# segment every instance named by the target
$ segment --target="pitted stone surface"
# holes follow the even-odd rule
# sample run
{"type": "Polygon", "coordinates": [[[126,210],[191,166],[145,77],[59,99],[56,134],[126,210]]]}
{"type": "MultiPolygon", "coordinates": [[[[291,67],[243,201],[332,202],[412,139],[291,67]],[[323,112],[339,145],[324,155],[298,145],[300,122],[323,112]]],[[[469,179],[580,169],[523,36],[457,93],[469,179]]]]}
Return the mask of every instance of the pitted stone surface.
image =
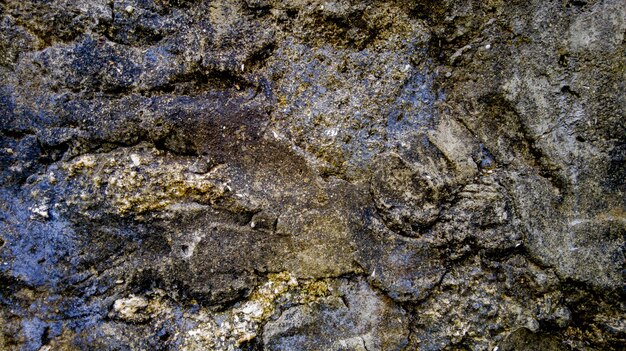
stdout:
{"type": "Polygon", "coordinates": [[[625,348],[626,143],[624,86],[626,3],[615,0],[569,1],[326,1],[222,0],[0,1],[0,350],[534,350],[621,350],[625,348]]]}

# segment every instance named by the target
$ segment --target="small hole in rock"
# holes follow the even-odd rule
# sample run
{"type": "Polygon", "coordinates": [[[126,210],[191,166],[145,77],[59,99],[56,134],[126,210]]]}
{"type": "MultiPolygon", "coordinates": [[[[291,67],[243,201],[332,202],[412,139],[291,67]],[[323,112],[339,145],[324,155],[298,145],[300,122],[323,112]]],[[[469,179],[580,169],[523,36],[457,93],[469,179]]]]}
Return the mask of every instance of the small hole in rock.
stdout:
{"type": "Polygon", "coordinates": [[[159,336],[159,339],[162,341],[167,341],[170,337],[170,333],[168,332],[164,332],[163,334],[159,336]]]}
{"type": "Polygon", "coordinates": [[[44,327],[41,337],[41,344],[45,346],[46,345],[50,342],[50,327],[46,326],[47,327],[44,327]]]}
{"type": "Polygon", "coordinates": [[[586,142],[586,139],[581,136],[576,136],[576,140],[580,142],[586,142]]]}
{"type": "Polygon", "coordinates": [[[181,245],[181,250],[182,254],[187,255],[188,255],[189,251],[189,246],[187,245],[181,245]]]}
{"type": "Polygon", "coordinates": [[[562,93],[567,93],[572,95],[576,97],[580,97],[579,93],[571,89],[572,88],[568,85],[566,85],[562,87],[561,90],[562,93]]]}

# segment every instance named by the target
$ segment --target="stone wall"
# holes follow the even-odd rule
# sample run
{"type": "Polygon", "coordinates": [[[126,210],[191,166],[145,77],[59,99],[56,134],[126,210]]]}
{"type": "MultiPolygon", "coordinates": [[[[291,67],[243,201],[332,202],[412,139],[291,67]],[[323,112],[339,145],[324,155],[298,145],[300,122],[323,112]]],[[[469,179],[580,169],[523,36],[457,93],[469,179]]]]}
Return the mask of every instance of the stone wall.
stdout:
{"type": "Polygon", "coordinates": [[[626,236],[626,43],[626,3],[618,0],[489,1],[113,0],[0,0],[0,350],[623,350],[626,346],[625,264],[626,236]]]}

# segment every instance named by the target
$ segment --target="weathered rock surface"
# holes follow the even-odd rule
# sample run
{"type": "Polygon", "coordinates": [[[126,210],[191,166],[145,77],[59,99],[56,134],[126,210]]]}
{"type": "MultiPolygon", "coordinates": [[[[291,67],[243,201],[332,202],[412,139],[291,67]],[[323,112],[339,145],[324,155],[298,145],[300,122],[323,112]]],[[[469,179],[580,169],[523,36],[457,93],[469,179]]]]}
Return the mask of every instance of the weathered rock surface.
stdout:
{"type": "Polygon", "coordinates": [[[626,100],[624,95],[626,72],[626,3],[616,0],[560,1],[462,1],[84,0],[70,1],[0,0],[0,350],[623,350],[626,346],[626,100]]]}

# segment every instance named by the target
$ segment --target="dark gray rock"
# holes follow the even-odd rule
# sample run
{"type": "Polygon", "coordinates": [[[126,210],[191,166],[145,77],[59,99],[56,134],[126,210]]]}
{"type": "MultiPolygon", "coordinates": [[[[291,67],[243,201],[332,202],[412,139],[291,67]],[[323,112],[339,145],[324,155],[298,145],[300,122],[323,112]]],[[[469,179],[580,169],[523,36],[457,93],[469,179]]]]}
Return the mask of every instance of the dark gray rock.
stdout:
{"type": "Polygon", "coordinates": [[[343,280],[338,283],[337,290],[339,297],[333,296],[313,304],[295,306],[287,309],[280,314],[276,320],[271,320],[264,326],[263,337],[264,349],[275,350],[402,350],[408,343],[408,318],[402,309],[397,307],[387,298],[371,289],[363,279],[352,282],[343,280]]]}
{"type": "Polygon", "coordinates": [[[543,350],[563,350],[563,346],[559,345],[558,340],[548,335],[549,336],[536,335],[527,329],[525,328],[520,328],[509,335],[500,347],[499,350],[507,351],[520,350],[526,351],[543,350]]]}

